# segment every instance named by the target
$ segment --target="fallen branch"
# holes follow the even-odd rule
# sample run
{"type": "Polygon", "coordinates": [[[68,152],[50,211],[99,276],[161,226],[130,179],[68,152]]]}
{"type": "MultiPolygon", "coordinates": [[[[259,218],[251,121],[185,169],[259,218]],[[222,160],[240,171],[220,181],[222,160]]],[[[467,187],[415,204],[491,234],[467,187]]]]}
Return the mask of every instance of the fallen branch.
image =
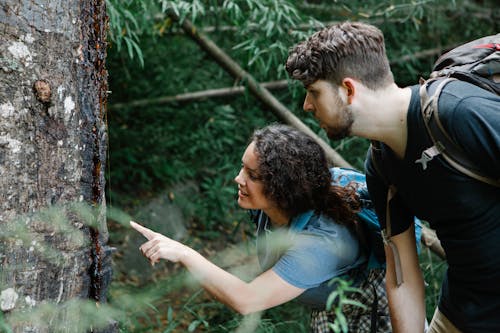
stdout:
{"type": "MultiPolygon", "coordinates": [[[[185,19],[180,24],[184,31],[189,36],[206,52],[230,74],[236,79],[246,83],[250,92],[262,102],[280,119],[284,122],[304,132],[312,137],[324,150],[328,158],[334,165],[352,168],[352,166],[345,160],[323,140],[306,125],[269,92],[269,90],[258,82],[212,41],[198,30],[189,20],[185,19]]],[[[170,9],[167,13],[174,21],[179,22],[179,17],[170,9]]]]}
{"type": "MultiPolygon", "coordinates": [[[[128,107],[140,107],[148,105],[173,103],[188,102],[210,98],[235,96],[234,95],[245,93],[246,89],[246,86],[235,86],[227,88],[212,89],[185,93],[172,96],[136,100],[125,103],[118,103],[109,105],[108,109],[118,109],[128,107]]],[[[288,80],[281,80],[279,81],[274,81],[263,83],[260,85],[270,90],[279,89],[285,89],[288,85],[288,80]]]]}

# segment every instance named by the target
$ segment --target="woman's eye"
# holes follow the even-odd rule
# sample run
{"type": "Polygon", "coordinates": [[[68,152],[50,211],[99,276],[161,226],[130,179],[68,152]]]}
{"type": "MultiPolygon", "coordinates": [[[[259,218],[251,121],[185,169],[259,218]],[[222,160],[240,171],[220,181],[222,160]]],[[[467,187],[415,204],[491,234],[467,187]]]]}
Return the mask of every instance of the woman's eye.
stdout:
{"type": "Polygon", "coordinates": [[[240,172],[244,172],[242,173],[249,179],[253,181],[257,181],[260,180],[259,176],[252,170],[247,169],[242,162],[240,172]]]}

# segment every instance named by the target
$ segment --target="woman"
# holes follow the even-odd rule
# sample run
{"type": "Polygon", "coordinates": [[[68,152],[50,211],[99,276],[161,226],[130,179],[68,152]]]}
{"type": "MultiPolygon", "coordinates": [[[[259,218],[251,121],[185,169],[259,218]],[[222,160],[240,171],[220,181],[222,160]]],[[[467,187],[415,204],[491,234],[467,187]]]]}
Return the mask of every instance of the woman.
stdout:
{"type": "Polygon", "coordinates": [[[271,308],[296,298],[312,308],[311,332],[329,332],[328,323],[335,320],[334,311],[325,311],[327,297],[338,285],[329,282],[332,278],[341,277],[354,281],[354,286],[363,288],[364,294],[351,293],[348,298],[357,298],[362,303],[371,305],[374,296],[372,291],[378,288],[378,305],[373,313],[370,306],[366,308],[351,306],[343,308],[350,332],[372,332],[370,328],[378,326],[377,332],[390,332],[386,295],[383,291],[383,272],[375,272],[368,278],[364,275],[366,262],[356,231],[356,212],[360,208],[355,188],[332,185],[330,172],[323,149],[306,134],[284,125],[272,125],[255,132],[242,158],[242,167],[235,180],[238,185],[238,206],[249,210],[258,230],[257,244],[259,261],[264,273],[248,283],[213,264],[191,248],[132,222],[131,225],[149,239],[140,248],[142,252],[153,264],[161,259],[182,263],[200,282],[205,289],[218,300],[242,314],[246,314],[271,308]]]}

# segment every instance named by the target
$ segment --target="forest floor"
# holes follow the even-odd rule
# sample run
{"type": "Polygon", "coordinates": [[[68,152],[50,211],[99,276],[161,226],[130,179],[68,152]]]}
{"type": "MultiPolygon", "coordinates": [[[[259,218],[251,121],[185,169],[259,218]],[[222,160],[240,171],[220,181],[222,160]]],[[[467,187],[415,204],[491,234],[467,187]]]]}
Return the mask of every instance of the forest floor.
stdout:
{"type": "MultiPolygon", "coordinates": [[[[110,246],[117,248],[113,262],[114,275],[110,295],[110,304],[115,298],[119,299],[122,294],[128,292],[136,295],[139,300],[143,296],[145,301],[138,302],[139,306],[127,314],[127,322],[124,332],[177,332],[212,331],[210,327],[218,321],[224,322],[238,315],[234,312],[215,300],[194,282],[181,265],[163,261],[151,267],[148,262],[140,253],[139,246],[145,239],[137,238],[134,232],[120,224],[109,220],[108,226],[110,234],[110,246]],[[154,290],[152,298],[150,290],[154,290]]],[[[251,227],[249,223],[245,225],[219,227],[217,239],[203,238],[204,230],[194,225],[189,226],[184,241],[199,252],[206,258],[247,281],[259,273],[259,268],[255,253],[253,238],[248,237],[251,227]]]]}

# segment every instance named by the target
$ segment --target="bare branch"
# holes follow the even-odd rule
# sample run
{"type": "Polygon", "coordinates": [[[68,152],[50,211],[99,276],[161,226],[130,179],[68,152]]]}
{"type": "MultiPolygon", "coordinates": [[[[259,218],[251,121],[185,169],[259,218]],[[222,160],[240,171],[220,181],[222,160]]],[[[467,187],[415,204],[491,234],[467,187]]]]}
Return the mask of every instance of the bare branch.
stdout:
{"type": "MultiPolygon", "coordinates": [[[[348,162],[343,159],[341,155],[334,150],[324,141],[270,93],[268,89],[259,83],[211,40],[203,34],[198,31],[197,28],[188,20],[186,19],[180,23],[185,33],[189,36],[206,52],[230,74],[236,79],[247,83],[249,91],[262,102],[280,119],[284,122],[304,132],[312,137],[324,150],[328,158],[334,165],[353,168],[348,162]]],[[[169,16],[175,21],[179,22],[178,16],[172,11],[168,11],[169,16]]]]}
{"type": "MultiPolygon", "coordinates": [[[[210,98],[223,97],[228,97],[244,93],[246,90],[246,86],[234,86],[225,88],[213,89],[185,93],[172,96],[166,96],[157,98],[153,98],[137,100],[126,103],[118,103],[109,105],[108,109],[118,109],[126,107],[140,107],[153,104],[164,104],[176,102],[188,102],[210,98]]],[[[288,80],[281,80],[279,81],[273,81],[263,83],[260,85],[270,90],[287,88],[288,84],[288,80]]]]}

